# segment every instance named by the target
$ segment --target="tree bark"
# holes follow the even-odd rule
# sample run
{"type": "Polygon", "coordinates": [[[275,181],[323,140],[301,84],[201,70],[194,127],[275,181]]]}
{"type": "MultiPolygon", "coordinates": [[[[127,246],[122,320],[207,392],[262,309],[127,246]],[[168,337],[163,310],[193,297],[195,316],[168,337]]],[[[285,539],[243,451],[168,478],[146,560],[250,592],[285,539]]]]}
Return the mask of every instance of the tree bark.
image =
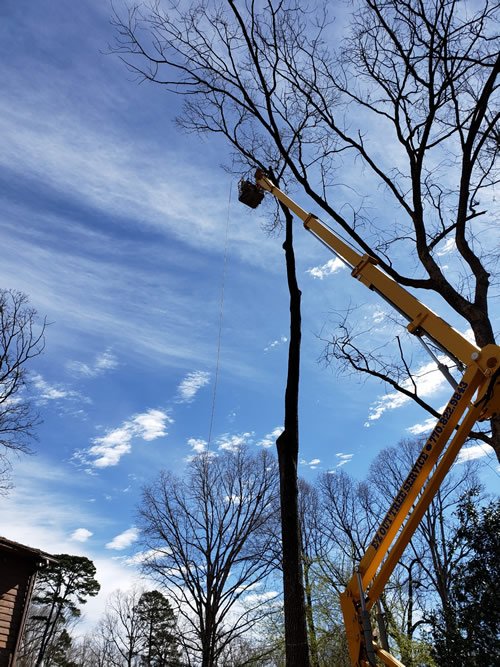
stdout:
{"type": "Polygon", "coordinates": [[[298,482],[297,472],[299,443],[298,424],[298,408],[301,330],[301,294],[296,279],[292,224],[292,216],[288,210],[282,207],[286,223],[286,235],[283,247],[285,254],[288,286],[290,295],[290,334],[287,381],[285,395],[285,407],[284,430],[276,440],[280,477],[281,525],[282,533],[284,605],[286,657],[286,667],[310,667],[302,563],[301,535],[299,519],[298,482]]]}

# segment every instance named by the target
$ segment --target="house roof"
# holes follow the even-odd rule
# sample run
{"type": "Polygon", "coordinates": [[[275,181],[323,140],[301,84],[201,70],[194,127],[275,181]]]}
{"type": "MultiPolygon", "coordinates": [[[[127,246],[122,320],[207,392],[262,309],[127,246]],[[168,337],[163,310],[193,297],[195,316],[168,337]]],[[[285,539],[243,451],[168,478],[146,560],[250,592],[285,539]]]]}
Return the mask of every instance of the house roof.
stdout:
{"type": "Polygon", "coordinates": [[[40,560],[55,563],[57,562],[57,558],[41,550],[24,545],[0,536],[0,552],[5,552],[18,555],[33,560],[40,560]]]}

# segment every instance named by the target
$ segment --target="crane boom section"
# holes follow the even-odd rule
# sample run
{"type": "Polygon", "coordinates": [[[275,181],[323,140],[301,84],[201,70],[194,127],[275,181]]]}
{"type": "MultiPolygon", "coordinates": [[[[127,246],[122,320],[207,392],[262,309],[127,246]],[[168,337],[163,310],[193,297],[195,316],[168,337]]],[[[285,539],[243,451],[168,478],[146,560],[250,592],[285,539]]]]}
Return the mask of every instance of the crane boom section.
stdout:
{"type": "Polygon", "coordinates": [[[377,266],[376,260],[368,255],[362,255],[337,236],[328,226],[312,214],[307,212],[283,192],[262,172],[258,172],[256,182],[259,187],[271,193],[302,220],[306,229],[320,240],[351,268],[353,276],[372,290],[378,293],[409,321],[408,330],[415,335],[425,334],[454,359],[465,365],[478,356],[481,349],[468,340],[429,308],[422,303],[377,266]]]}

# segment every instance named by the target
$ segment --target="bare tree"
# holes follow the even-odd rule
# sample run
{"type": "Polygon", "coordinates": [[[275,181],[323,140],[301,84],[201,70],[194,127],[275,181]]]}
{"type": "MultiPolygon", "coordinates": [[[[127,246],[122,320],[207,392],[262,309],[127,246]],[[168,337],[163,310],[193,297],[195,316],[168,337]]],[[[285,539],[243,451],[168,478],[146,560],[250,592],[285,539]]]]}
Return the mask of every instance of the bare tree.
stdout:
{"type": "Polygon", "coordinates": [[[7,457],[9,452],[30,452],[29,443],[35,434],[35,428],[39,421],[25,393],[28,381],[27,373],[30,360],[42,353],[44,346],[45,321],[37,326],[37,311],[29,306],[28,298],[25,294],[12,290],[0,289],[0,487],[6,484],[9,471],[9,462],[7,457]]]}
{"type": "Polygon", "coordinates": [[[99,623],[97,632],[100,637],[99,644],[105,657],[106,664],[117,667],[137,667],[140,663],[141,653],[144,646],[144,630],[143,623],[137,609],[143,590],[133,589],[125,592],[117,589],[107,600],[105,613],[99,623]]]}
{"type": "Polygon", "coordinates": [[[275,461],[266,450],[252,456],[244,447],[218,454],[204,453],[191,460],[185,477],[181,479],[168,472],[162,472],[156,482],[145,490],[140,508],[142,542],[149,556],[144,563],[145,571],[152,575],[168,593],[173,605],[177,603],[176,613],[181,622],[180,639],[187,653],[198,655],[203,667],[215,667],[223,651],[231,642],[240,637],[265,615],[275,595],[265,590],[266,580],[278,564],[268,558],[277,534],[269,529],[269,524],[276,521],[277,470],[275,461]]]}
{"type": "Polygon", "coordinates": [[[116,649],[111,638],[105,628],[104,619],[103,617],[91,632],[86,635],[81,641],[79,645],[80,652],[79,663],[82,667],[110,667],[113,663],[116,653],[116,649]]]}
{"type": "MultiPolygon", "coordinates": [[[[200,2],[185,6],[174,3],[166,12],[158,2],[131,8],[126,19],[114,18],[118,34],[116,48],[137,77],[162,84],[168,90],[185,96],[185,107],[178,123],[187,130],[222,134],[246,165],[273,166],[277,178],[295,182],[363,251],[374,257],[385,271],[403,286],[433,292],[471,328],[479,347],[494,342],[494,328],[489,312],[491,285],[498,287],[496,241],[491,246],[491,230],[494,220],[494,188],[499,179],[495,163],[500,145],[498,138],[498,3],[485,0],[473,6],[453,0],[356,0],[343,41],[335,32],[321,1],[305,7],[295,0],[239,3],[229,0],[222,3],[200,2]],[[367,208],[383,189],[389,213],[380,221],[367,219],[367,208]],[[352,167],[364,176],[345,187],[340,174],[352,167]],[[444,265],[440,258],[442,249],[454,248],[444,265]],[[380,150],[380,139],[393,150],[380,150]]],[[[391,374],[394,367],[370,352],[365,339],[360,349],[366,362],[359,369],[408,392],[434,414],[435,410],[419,397],[411,366],[405,358],[395,378],[391,374]]],[[[500,460],[500,417],[493,418],[490,432],[475,435],[493,446],[500,460]]]]}
{"type": "MultiPolygon", "coordinates": [[[[458,520],[454,513],[463,498],[475,494],[479,486],[475,463],[471,462],[456,466],[443,483],[386,586],[382,600],[386,613],[390,634],[405,664],[417,666],[430,649],[422,640],[422,627],[429,629],[435,609],[449,610],[448,594],[455,572],[467,555],[463,542],[454,539],[458,520]]],[[[372,463],[366,481],[357,482],[345,472],[325,473],[319,477],[316,485],[317,505],[309,522],[309,556],[316,585],[316,605],[321,608],[322,596],[329,597],[344,590],[351,573],[362,558],[381,519],[385,514],[387,505],[397,494],[421,446],[419,439],[400,441],[397,446],[383,449],[372,463]],[[326,595],[319,585],[326,586],[326,595]]]]}
{"type": "Polygon", "coordinates": [[[320,667],[343,667],[350,663],[338,593],[344,590],[353,568],[368,541],[370,527],[373,521],[368,507],[374,497],[367,484],[357,483],[341,470],[334,473],[324,473],[318,477],[314,486],[301,480],[300,494],[301,521],[308,624],[311,654],[311,663],[320,667]]]}

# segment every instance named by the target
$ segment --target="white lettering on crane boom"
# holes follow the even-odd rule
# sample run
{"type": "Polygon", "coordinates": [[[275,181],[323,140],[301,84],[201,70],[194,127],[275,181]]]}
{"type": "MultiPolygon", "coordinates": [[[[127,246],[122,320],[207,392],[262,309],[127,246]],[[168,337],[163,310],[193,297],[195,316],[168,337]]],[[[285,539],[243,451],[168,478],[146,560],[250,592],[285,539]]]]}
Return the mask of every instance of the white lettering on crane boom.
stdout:
{"type": "Polygon", "coordinates": [[[463,381],[457,386],[455,392],[443,412],[436,426],[430,435],[398,494],[394,499],[388,512],[379,527],[370,545],[375,549],[378,549],[398,513],[400,508],[418,477],[426,461],[429,457],[429,453],[443,431],[443,427],[447,424],[453,414],[465,391],[469,384],[463,381]]]}

